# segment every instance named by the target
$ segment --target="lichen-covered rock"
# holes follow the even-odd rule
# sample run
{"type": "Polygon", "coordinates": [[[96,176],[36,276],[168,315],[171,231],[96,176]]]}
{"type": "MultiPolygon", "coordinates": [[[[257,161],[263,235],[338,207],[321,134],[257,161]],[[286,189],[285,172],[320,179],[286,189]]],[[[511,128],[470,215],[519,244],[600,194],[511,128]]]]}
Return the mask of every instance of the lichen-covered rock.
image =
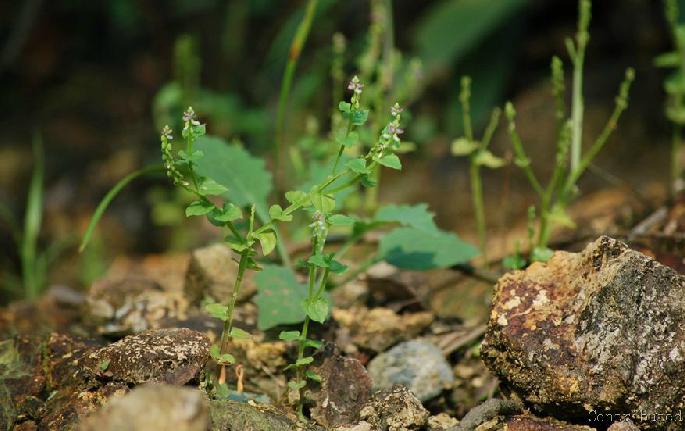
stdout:
{"type": "Polygon", "coordinates": [[[406,431],[419,429],[425,425],[429,416],[429,412],[425,409],[420,401],[405,386],[397,385],[391,388],[382,390],[373,394],[371,398],[364,406],[360,412],[360,418],[371,425],[371,429],[375,431],[406,431]]]}
{"type": "Polygon", "coordinates": [[[311,424],[303,424],[287,416],[283,413],[273,407],[260,404],[244,403],[233,401],[214,400],[210,402],[210,429],[214,431],[292,431],[300,430],[303,431],[321,431],[321,429],[311,424]]]}
{"type": "Polygon", "coordinates": [[[198,332],[183,328],[172,328],[147,331],[140,334],[128,336],[119,341],[94,351],[85,356],[83,360],[83,367],[98,378],[136,384],[148,382],[160,382],[181,385],[186,383],[195,378],[207,362],[209,355],[209,341],[206,336],[198,332]]]}
{"type": "Polygon", "coordinates": [[[40,340],[36,337],[19,336],[14,339],[10,339],[0,342],[0,430],[12,429],[13,424],[35,417],[37,412],[42,406],[42,402],[39,398],[45,386],[45,377],[42,370],[40,347],[40,340]]]}
{"type": "Polygon", "coordinates": [[[370,361],[367,368],[375,389],[385,389],[397,384],[406,386],[420,401],[426,401],[438,395],[445,389],[449,388],[454,382],[454,376],[450,366],[445,359],[440,349],[430,342],[426,340],[417,339],[401,343],[386,352],[382,353],[370,361]]]}
{"type": "Polygon", "coordinates": [[[666,420],[667,413],[673,415],[685,407],[685,279],[671,269],[611,238],[601,237],[580,253],[556,252],[548,263],[535,263],[526,270],[509,273],[498,281],[488,329],[481,351],[483,358],[505,383],[527,402],[552,415],[584,420],[599,412],[629,413],[639,411],[660,413],[656,421],[644,421],[639,425],[644,429],[677,430],[683,426],[666,420]]]}
{"type": "Polygon", "coordinates": [[[326,356],[321,364],[312,370],[321,377],[320,389],[314,391],[315,405],[311,410],[311,416],[320,424],[328,428],[358,423],[360,410],[371,394],[371,381],[364,367],[358,360],[342,356],[333,348],[326,356]]]}
{"type": "Polygon", "coordinates": [[[124,396],[114,397],[100,410],[82,420],[79,425],[79,431],[118,431],[122,430],[139,431],[167,430],[184,431],[206,431],[208,426],[208,403],[203,393],[197,390],[161,384],[147,384],[133,390],[124,396]]]}
{"type": "Polygon", "coordinates": [[[340,325],[339,338],[348,339],[357,346],[371,351],[380,352],[397,343],[415,337],[431,324],[434,316],[429,312],[412,313],[400,315],[387,308],[375,308],[369,309],[362,307],[348,309],[342,309],[334,308],[332,313],[333,317],[340,325]]]}
{"type": "MultiPolygon", "coordinates": [[[[184,290],[187,297],[192,303],[197,303],[206,297],[222,302],[231,297],[238,268],[238,264],[233,251],[224,244],[217,243],[197,249],[192,252],[186,275],[184,290]]],[[[242,284],[238,298],[239,303],[251,297],[257,290],[251,274],[254,272],[248,271],[242,284]]]]}
{"type": "Polygon", "coordinates": [[[630,419],[626,419],[618,422],[613,423],[607,430],[608,431],[639,431],[639,429],[630,419]]]}
{"type": "Polygon", "coordinates": [[[446,413],[442,413],[429,417],[427,421],[427,427],[429,431],[448,431],[459,423],[457,419],[452,417],[446,413]]]}

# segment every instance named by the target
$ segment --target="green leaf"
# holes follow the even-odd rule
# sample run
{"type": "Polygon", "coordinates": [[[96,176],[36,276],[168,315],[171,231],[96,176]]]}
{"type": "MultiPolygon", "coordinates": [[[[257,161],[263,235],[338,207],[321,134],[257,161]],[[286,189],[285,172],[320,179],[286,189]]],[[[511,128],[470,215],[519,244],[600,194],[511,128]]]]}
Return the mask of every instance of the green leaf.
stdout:
{"type": "Polygon", "coordinates": [[[460,138],[453,141],[451,145],[451,153],[456,156],[463,156],[470,155],[474,151],[478,149],[479,145],[477,142],[471,141],[465,138],[460,138]]]}
{"type": "Polygon", "coordinates": [[[235,205],[228,202],[224,204],[223,208],[214,208],[209,214],[208,218],[212,224],[218,226],[222,226],[229,222],[231,222],[241,218],[242,214],[241,209],[235,205]]]}
{"type": "Polygon", "coordinates": [[[235,359],[234,356],[228,353],[221,354],[220,349],[218,345],[214,344],[210,348],[209,352],[211,357],[218,363],[224,365],[229,365],[235,363],[235,359]]]}
{"type": "Polygon", "coordinates": [[[341,112],[345,113],[349,113],[351,110],[351,104],[348,102],[341,101],[338,106],[338,108],[341,112]]]}
{"type": "Polygon", "coordinates": [[[327,218],[329,224],[333,226],[352,226],[356,222],[355,218],[346,215],[340,214],[334,214],[327,218]]]}
{"type": "Polygon", "coordinates": [[[239,207],[245,207],[255,204],[258,217],[264,222],[268,221],[268,213],[267,198],[272,189],[271,174],[266,170],[264,161],[248,153],[244,148],[237,144],[228,144],[223,139],[212,136],[204,136],[197,139],[195,144],[197,148],[204,152],[205,156],[197,164],[197,172],[204,177],[211,178],[229,190],[222,195],[239,207]]]}
{"type": "Polygon", "coordinates": [[[235,327],[231,329],[230,335],[232,338],[239,339],[251,339],[251,335],[247,332],[239,328],[235,327]]]}
{"type": "Polygon", "coordinates": [[[107,370],[110,364],[110,359],[103,359],[99,364],[98,366],[101,371],[103,372],[107,370]]]}
{"type": "Polygon", "coordinates": [[[551,258],[553,254],[552,250],[546,247],[536,246],[533,250],[530,257],[532,262],[547,262],[551,258]]]}
{"type": "Polygon", "coordinates": [[[227,244],[233,250],[239,253],[249,248],[249,245],[242,241],[234,237],[227,237],[225,240],[227,244]]]}
{"type": "Polygon", "coordinates": [[[186,217],[197,216],[205,215],[211,212],[215,207],[211,202],[204,200],[193,201],[185,210],[186,217]]]}
{"type": "Polygon", "coordinates": [[[323,343],[319,341],[308,339],[306,341],[305,339],[304,345],[307,347],[315,348],[316,349],[320,349],[323,345],[323,343]]]}
{"type": "Polygon", "coordinates": [[[255,302],[258,308],[258,326],[262,331],[279,325],[294,324],[304,321],[305,314],[300,304],[306,297],[307,287],[297,281],[295,274],[290,268],[274,265],[264,265],[263,270],[255,276],[258,292],[255,298],[255,302]]]}
{"type": "Polygon", "coordinates": [[[321,382],[321,376],[309,370],[308,370],[304,373],[307,378],[316,382],[321,382]]]}
{"type": "Polygon", "coordinates": [[[199,193],[204,196],[215,196],[220,195],[228,191],[226,187],[218,183],[210,178],[204,178],[199,186],[199,193]]]}
{"type": "Polygon", "coordinates": [[[310,364],[313,362],[314,358],[310,356],[311,357],[304,357],[297,360],[295,364],[297,366],[302,366],[310,364]]]}
{"type": "Polygon", "coordinates": [[[300,339],[301,335],[299,331],[282,331],[279,335],[279,339],[285,341],[295,341],[300,339]]]}
{"type": "Polygon", "coordinates": [[[276,234],[272,231],[267,231],[255,235],[259,241],[262,249],[263,255],[266,256],[270,254],[274,249],[276,245],[276,239],[277,241],[276,234]]]}
{"type": "Polygon", "coordinates": [[[363,158],[355,158],[350,160],[346,163],[346,167],[356,173],[361,174],[365,174],[369,172],[369,170],[366,165],[366,160],[363,158]]]}
{"type": "Polygon", "coordinates": [[[310,198],[314,208],[324,214],[328,214],[335,209],[335,199],[330,195],[318,192],[319,191],[314,191],[310,193],[310,198]]]}
{"type": "Polygon", "coordinates": [[[329,264],[329,262],[324,254],[316,254],[312,255],[306,262],[310,264],[321,268],[328,268],[329,264]]]}
{"type": "Polygon", "coordinates": [[[475,163],[478,165],[485,166],[491,168],[500,168],[506,164],[504,159],[495,156],[488,150],[479,150],[475,157],[475,163]]]}
{"type": "Polygon", "coordinates": [[[309,206],[309,194],[302,191],[289,191],[285,193],[285,197],[288,202],[292,204],[301,204],[304,206],[309,206]]]}
{"type": "Polygon", "coordinates": [[[215,303],[209,303],[204,306],[205,312],[211,316],[219,319],[225,322],[228,318],[228,307],[222,304],[214,302],[215,303]]]}
{"type": "Polygon", "coordinates": [[[398,156],[394,154],[389,154],[377,160],[379,164],[380,164],[389,168],[397,170],[401,170],[402,167],[401,162],[398,156]]]}
{"type": "Polygon", "coordinates": [[[312,300],[304,302],[304,306],[306,314],[313,320],[320,323],[324,323],[328,316],[329,310],[329,305],[326,299],[322,298],[316,298],[312,300]]]}
{"type": "Polygon", "coordinates": [[[461,239],[456,234],[439,231],[432,232],[409,227],[401,227],[392,231],[381,238],[379,246],[379,255],[387,262],[404,269],[423,270],[448,267],[461,263],[467,262],[478,254],[477,248],[461,239]]]}
{"type": "Polygon", "coordinates": [[[272,205],[269,209],[269,216],[270,216],[272,220],[285,221],[291,221],[293,217],[289,214],[284,214],[283,212],[283,208],[279,205],[275,204],[277,205],[272,205]]]}
{"type": "Polygon", "coordinates": [[[374,221],[389,223],[398,223],[404,226],[411,227],[429,232],[436,232],[439,228],[435,225],[434,218],[434,214],[428,210],[428,206],[424,203],[413,205],[397,205],[391,204],[380,208],[374,217],[374,221]]]}
{"type": "Polygon", "coordinates": [[[329,266],[329,271],[336,274],[340,274],[346,271],[347,270],[347,266],[336,260],[332,258],[333,255],[331,255],[331,261],[330,259],[329,266]]]}
{"type": "Polygon", "coordinates": [[[351,113],[352,117],[352,124],[356,126],[361,126],[365,124],[368,118],[369,110],[363,109],[359,110],[356,110],[351,113]]]}

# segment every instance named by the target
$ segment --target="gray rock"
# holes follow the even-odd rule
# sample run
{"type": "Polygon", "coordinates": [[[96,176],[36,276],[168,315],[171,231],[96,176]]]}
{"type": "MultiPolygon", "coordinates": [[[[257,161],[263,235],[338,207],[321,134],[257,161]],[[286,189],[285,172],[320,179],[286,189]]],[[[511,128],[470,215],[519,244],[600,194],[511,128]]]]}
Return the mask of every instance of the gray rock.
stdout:
{"type": "Polygon", "coordinates": [[[645,412],[650,416],[639,424],[641,429],[680,430],[683,424],[667,420],[667,414],[673,418],[685,406],[685,279],[673,270],[611,238],[601,237],[579,253],[556,252],[548,263],[535,263],[526,270],[509,273],[498,280],[488,329],[481,351],[483,359],[500,378],[525,401],[543,412],[576,420],[589,419],[598,413],[636,413],[635,420],[641,420],[638,412],[645,412]]]}
{"type": "Polygon", "coordinates": [[[184,328],[175,328],[148,331],[126,337],[116,342],[87,354],[83,359],[83,368],[98,378],[136,384],[148,382],[159,382],[182,385],[197,377],[209,358],[209,340],[204,334],[184,328]]]}
{"type": "Polygon", "coordinates": [[[133,390],[123,397],[114,397],[100,410],[82,420],[79,425],[79,431],[154,431],[158,430],[193,431],[206,431],[208,427],[208,403],[206,397],[201,391],[193,389],[161,384],[147,384],[133,390]]]}
{"type": "MultiPolygon", "coordinates": [[[[187,298],[193,303],[197,303],[208,296],[218,302],[223,302],[231,297],[238,267],[235,253],[224,244],[217,243],[193,251],[187,270],[184,290],[187,298]]],[[[253,271],[247,271],[238,298],[239,302],[249,299],[256,291],[256,286],[252,277],[253,271]]]]}
{"type": "Polygon", "coordinates": [[[398,384],[393,387],[376,392],[364,406],[360,413],[360,418],[365,422],[370,424],[372,430],[377,431],[404,431],[420,429],[425,425],[429,416],[429,412],[425,409],[420,401],[405,387],[398,384]]]}
{"type": "Polygon", "coordinates": [[[396,384],[404,385],[415,394],[419,400],[426,401],[438,395],[445,389],[450,387],[454,381],[454,376],[440,349],[430,342],[425,340],[414,340],[401,343],[386,352],[382,353],[373,359],[368,365],[368,371],[375,388],[380,389],[388,388],[396,384]]]}

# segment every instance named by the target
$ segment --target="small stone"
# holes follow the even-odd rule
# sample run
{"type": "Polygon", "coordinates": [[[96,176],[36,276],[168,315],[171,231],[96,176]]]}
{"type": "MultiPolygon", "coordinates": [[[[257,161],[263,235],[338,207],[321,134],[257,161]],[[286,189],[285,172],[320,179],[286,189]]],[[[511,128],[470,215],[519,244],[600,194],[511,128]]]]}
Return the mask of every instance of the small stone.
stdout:
{"type": "Polygon", "coordinates": [[[385,389],[375,393],[362,409],[360,413],[360,418],[371,425],[371,429],[375,431],[406,431],[419,429],[425,425],[430,413],[423,406],[419,400],[404,386],[396,385],[388,389],[385,389]]]}
{"type": "Polygon", "coordinates": [[[430,431],[447,431],[458,424],[459,422],[457,419],[450,416],[446,413],[440,413],[440,414],[429,417],[427,422],[427,426],[430,431]]]}
{"type": "Polygon", "coordinates": [[[580,253],[556,252],[547,263],[534,263],[527,269],[506,274],[497,283],[489,325],[481,350],[482,358],[494,372],[528,404],[536,405],[538,411],[563,418],[586,418],[597,412],[654,412],[653,419],[634,418],[642,429],[677,430],[683,425],[672,420],[682,408],[685,395],[685,300],[683,293],[685,278],[673,270],[611,238],[604,236],[591,243],[580,253]]]}
{"type": "Polygon", "coordinates": [[[426,401],[438,395],[445,389],[449,388],[454,382],[454,376],[450,367],[439,348],[427,340],[414,340],[404,342],[372,359],[367,367],[375,389],[381,389],[388,388],[396,384],[406,385],[420,401],[426,401]]]}
{"type": "Polygon", "coordinates": [[[397,343],[415,337],[431,324],[434,316],[429,312],[412,313],[400,315],[387,308],[377,308],[369,309],[362,307],[347,309],[333,308],[333,317],[340,325],[341,337],[350,339],[356,346],[376,352],[380,352],[397,343]]]}
{"type": "Polygon", "coordinates": [[[185,384],[197,377],[209,358],[209,341],[205,335],[185,328],[175,328],[148,331],[135,335],[128,336],[117,342],[94,351],[85,356],[83,367],[89,372],[99,378],[135,384],[139,384],[147,382],[160,382],[179,385],[185,384]]]}
{"type": "MultiPolygon", "coordinates": [[[[198,303],[206,297],[222,302],[231,297],[238,269],[238,264],[235,253],[226,245],[218,243],[197,249],[192,252],[186,275],[184,289],[186,296],[191,303],[198,303]]],[[[242,284],[238,297],[238,303],[247,300],[256,292],[256,286],[252,277],[253,271],[248,271],[242,284]]]]}
{"type": "Polygon", "coordinates": [[[320,389],[314,392],[316,406],[311,409],[311,416],[320,424],[328,428],[353,424],[359,421],[359,413],[363,405],[371,395],[371,381],[364,366],[356,359],[341,356],[338,351],[328,352],[321,365],[312,369],[317,374],[321,377],[320,389]]]}
{"type": "Polygon", "coordinates": [[[119,397],[114,397],[101,409],[92,415],[87,417],[80,422],[79,431],[115,431],[124,430],[139,431],[162,430],[189,431],[206,431],[208,427],[208,403],[203,393],[197,390],[161,384],[148,384],[134,389],[126,395],[119,397]]]}

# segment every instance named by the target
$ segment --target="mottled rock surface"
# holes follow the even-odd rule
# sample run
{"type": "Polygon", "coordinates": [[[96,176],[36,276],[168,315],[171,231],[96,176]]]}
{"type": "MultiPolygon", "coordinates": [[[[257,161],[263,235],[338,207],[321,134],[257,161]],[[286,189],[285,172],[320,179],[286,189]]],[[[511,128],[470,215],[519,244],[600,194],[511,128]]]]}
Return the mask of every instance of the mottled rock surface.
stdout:
{"type": "Polygon", "coordinates": [[[210,429],[214,431],[292,431],[300,430],[305,431],[322,431],[321,429],[312,424],[303,424],[288,416],[273,407],[257,404],[253,404],[230,401],[223,401],[215,400],[210,402],[210,429]]]}
{"type": "Polygon", "coordinates": [[[159,382],[182,385],[196,377],[204,366],[209,356],[209,341],[205,335],[185,328],[173,328],[148,331],[126,337],[121,340],[94,351],[85,356],[83,362],[83,367],[98,378],[136,384],[148,382],[159,382]]]}
{"type": "Polygon", "coordinates": [[[581,253],[556,252],[548,263],[535,263],[526,270],[509,273],[500,279],[497,285],[488,330],[481,350],[483,358],[509,388],[513,389],[524,401],[549,414],[585,421],[598,412],[630,413],[640,411],[662,414],[656,421],[644,421],[639,426],[644,429],[681,430],[683,424],[669,422],[664,415],[676,413],[685,407],[685,326],[685,279],[671,269],[609,237],[602,237],[588,245],[581,253]]]}
{"type": "Polygon", "coordinates": [[[428,341],[419,339],[401,343],[386,352],[382,353],[370,361],[367,368],[375,389],[385,389],[397,384],[403,385],[413,392],[419,400],[426,401],[438,395],[445,389],[449,388],[454,382],[454,376],[451,368],[445,359],[440,349],[428,341]]]}
{"type": "Polygon", "coordinates": [[[202,391],[161,384],[147,384],[133,390],[124,396],[114,397],[100,410],[82,420],[79,425],[79,431],[120,431],[124,430],[137,431],[170,430],[181,431],[206,431],[208,426],[208,403],[202,391]]]}
{"type": "Polygon", "coordinates": [[[595,428],[587,426],[573,425],[550,418],[539,418],[527,415],[518,415],[505,420],[503,430],[512,431],[595,431],[595,428]]]}
{"type": "Polygon", "coordinates": [[[370,397],[372,384],[365,368],[358,360],[341,356],[337,351],[333,350],[326,356],[321,364],[312,370],[321,377],[320,388],[314,392],[315,405],[311,410],[311,417],[325,427],[336,427],[353,424],[359,422],[359,413],[363,405],[370,397]]]}
{"type": "MultiPolygon", "coordinates": [[[[206,297],[210,297],[216,301],[223,301],[231,296],[238,268],[238,264],[233,251],[224,244],[217,243],[197,249],[192,252],[186,275],[184,291],[190,301],[196,303],[206,297]]],[[[256,292],[256,286],[252,278],[253,271],[248,271],[240,290],[238,299],[239,303],[249,298],[256,292]]]]}
{"type": "Polygon", "coordinates": [[[420,401],[404,386],[396,385],[391,388],[382,390],[373,394],[370,400],[365,404],[360,413],[360,418],[365,422],[370,424],[372,430],[377,431],[404,431],[421,429],[426,423],[430,413],[425,409],[420,401]]]}
{"type": "Polygon", "coordinates": [[[349,338],[356,346],[376,352],[380,352],[397,343],[415,337],[431,324],[434,316],[429,312],[423,312],[400,315],[387,308],[376,308],[368,309],[364,307],[358,307],[349,309],[340,309],[334,308],[332,313],[333,317],[340,325],[339,336],[344,339],[349,338]]]}

